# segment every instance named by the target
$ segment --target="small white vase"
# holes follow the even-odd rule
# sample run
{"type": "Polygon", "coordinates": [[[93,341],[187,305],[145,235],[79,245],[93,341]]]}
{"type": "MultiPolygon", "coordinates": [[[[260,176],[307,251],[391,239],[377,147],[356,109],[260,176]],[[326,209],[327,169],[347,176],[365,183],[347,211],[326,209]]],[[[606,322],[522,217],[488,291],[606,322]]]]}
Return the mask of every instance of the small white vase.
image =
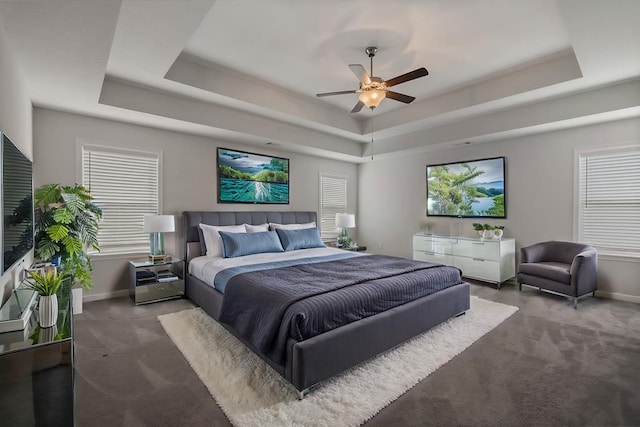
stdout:
{"type": "Polygon", "coordinates": [[[500,240],[502,238],[503,234],[503,230],[501,229],[495,229],[494,231],[494,235],[496,239],[500,240]]]}
{"type": "Polygon", "coordinates": [[[52,327],[40,327],[38,335],[38,343],[42,343],[53,342],[55,339],[58,333],[57,325],[54,324],[52,327]]]}
{"type": "Polygon", "coordinates": [[[485,239],[491,239],[493,236],[494,235],[493,230],[483,230],[482,233],[482,237],[485,239]]]}
{"type": "Polygon", "coordinates": [[[46,328],[51,327],[57,323],[58,311],[58,304],[57,295],[54,294],[49,296],[41,295],[39,298],[39,323],[41,327],[46,328]]]}

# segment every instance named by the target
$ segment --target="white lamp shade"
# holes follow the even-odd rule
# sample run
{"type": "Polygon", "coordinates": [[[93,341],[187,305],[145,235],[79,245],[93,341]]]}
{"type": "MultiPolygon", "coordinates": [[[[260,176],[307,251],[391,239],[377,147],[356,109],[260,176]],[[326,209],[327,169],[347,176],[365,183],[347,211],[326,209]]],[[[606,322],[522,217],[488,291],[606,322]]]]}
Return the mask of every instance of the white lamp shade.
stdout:
{"type": "Polygon", "coordinates": [[[354,228],[355,226],[355,215],[353,214],[348,214],[345,213],[341,214],[336,214],[336,225],[337,227],[346,228],[354,228]]]}
{"type": "Polygon", "coordinates": [[[152,233],[157,232],[175,232],[175,221],[173,215],[145,215],[144,220],[143,231],[152,233]]]}

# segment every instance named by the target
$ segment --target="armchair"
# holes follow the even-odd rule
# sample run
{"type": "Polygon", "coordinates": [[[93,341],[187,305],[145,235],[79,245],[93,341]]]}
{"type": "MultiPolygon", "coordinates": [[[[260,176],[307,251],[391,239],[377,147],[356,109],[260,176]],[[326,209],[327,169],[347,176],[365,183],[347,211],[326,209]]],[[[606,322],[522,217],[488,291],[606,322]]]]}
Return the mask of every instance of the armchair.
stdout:
{"type": "Polygon", "coordinates": [[[548,241],[521,248],[521,259],[517,275],[518,289],[522,291],[522,284],[538,287],[541,291],[544,290],[572,297],[574,309],[577,309],[577,301],[579,297],[591,293],[595,298],[595,291],[597,287],[597,250],[589,245],[574,242],[548,241]]]}

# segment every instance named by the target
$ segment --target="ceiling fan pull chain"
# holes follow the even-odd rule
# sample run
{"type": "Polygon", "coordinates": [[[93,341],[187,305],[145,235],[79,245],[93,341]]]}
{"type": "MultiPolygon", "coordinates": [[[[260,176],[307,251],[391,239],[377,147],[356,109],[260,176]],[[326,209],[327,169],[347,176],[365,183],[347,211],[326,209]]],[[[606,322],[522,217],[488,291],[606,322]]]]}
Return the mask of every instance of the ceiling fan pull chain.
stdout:
{"type": "Polygon", "coordinates": [[[373,123],[372,121],[371,130],[371,160],[375,159],[374,158],[374,144],[373,146],[374,138],[374,134],[373,123]]]}

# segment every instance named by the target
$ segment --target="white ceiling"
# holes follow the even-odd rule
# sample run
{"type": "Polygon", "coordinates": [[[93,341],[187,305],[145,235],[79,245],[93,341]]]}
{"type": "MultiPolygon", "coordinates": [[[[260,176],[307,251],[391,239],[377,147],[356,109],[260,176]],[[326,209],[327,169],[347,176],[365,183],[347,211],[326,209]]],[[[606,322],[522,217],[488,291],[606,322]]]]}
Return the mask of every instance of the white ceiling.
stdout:
{"type": "Polygon", "coordinates": [[[372,129],[377,157],[438,148],[469,141],[473,143],[640,115],[640,0],[409,0],[393,2],[386,0],[319,1],[263,0],[54,0],[50,1],[0,1],[0,19],[35,105],[252,144],[274,143],[284,149],[358,162],[367,160],[372,129]],[[395,91],[417,97],[410,106],[386,98],[374,112],[348,113],[357,101],[356,93],[316,99],[315,93],[356,89],[359,83],[347,65],[356,62],[370,69],[364,48],[378,46],[373,75],[388,79],[423,66],[429,70],[430,75],[395,87],[395,91]]]}

